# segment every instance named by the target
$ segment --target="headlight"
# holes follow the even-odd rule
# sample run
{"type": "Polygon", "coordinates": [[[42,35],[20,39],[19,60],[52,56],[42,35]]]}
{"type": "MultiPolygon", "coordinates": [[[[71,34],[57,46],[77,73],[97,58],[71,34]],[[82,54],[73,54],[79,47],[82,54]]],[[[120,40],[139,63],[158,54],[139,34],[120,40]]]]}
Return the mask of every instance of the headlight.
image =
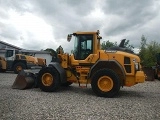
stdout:
{"type": "Polygon", "coordinates": [[[134,63],[135,65],[135,70],[138,71],[139,69],[139,64],[138,63],[134,63]]]}

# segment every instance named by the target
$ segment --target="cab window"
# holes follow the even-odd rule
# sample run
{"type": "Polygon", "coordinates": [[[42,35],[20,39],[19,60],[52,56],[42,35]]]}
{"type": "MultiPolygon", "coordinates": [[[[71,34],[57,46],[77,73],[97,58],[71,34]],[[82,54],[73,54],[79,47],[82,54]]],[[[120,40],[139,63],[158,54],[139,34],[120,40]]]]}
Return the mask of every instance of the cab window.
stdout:
{"type": "Polygon", "coordinates": [[[6,57],[10,57],[13,56],[13,50],[7,50],[6,55],[6,57]]]}
{"type": "Polygon", "coordinates": [[[93,35],[77,35],[76,37],[74,51],[74,56],[76,60],[83,60],[87,58],[92,52],[93,54],[93,46],[92,48],[93,44],[92,46],[93,42],[93,35]]]}

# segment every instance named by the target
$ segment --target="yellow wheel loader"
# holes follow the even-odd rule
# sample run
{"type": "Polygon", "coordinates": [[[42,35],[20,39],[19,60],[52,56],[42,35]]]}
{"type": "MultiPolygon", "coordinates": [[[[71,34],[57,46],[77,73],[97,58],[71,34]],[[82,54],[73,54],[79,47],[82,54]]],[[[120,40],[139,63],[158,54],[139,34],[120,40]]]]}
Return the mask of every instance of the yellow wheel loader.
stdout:
{"type": "Polygon", "coordinates": [[[16,74],[23,69],[29,69],[34,66],[45,66],[46,64],[46,63],[45,59],[41,58],[39,58],[32,56],[28,55],[18,54],[18,51],[13,49],[6,49],[5,57],[7,65],[6,63],[6,70],[11,70],[11,71],[13,70],[16,74]]]}
{"type": "MultiPolygon", "coordinates": [[[[64,53],[60,46],[55,60],[50,63],[47,67],[42,68],[39,72],[35,73],[29,72],[33,79],[29,81],[34,80],[34,84],[37,83],[38,87],[43,91],[48,92],[52,92],[57,91],[59,87],[64,86],[68,86],[72,84],[72,83],[76,83],[80,86],[86,86],[90,83],[94,93],[98,96],[103,97],[112,97],[118,94],[121,86],[132,86],[138,83],[143,83],[145,80],[145,75],[141,67],[140,62],[140,58],[131,51],[124,47],[124,39],[119,46],[104,50],[101,50],[100,46],[100,42],[101,38],[99,30],[94,32],[76,32],[67,36],[67,41],[74,40],[74,45],[73,54],[70,55],[66,53],[64,53]]],[[[24,89],[28,85],[27,82],[28,81],[25,76],[28,72],[21,71],[20,73],[27,73],[22,75],[18,74],[18,75],[12,87],[19,89],[24,89]],[[23,88],[20,85],[25,82],[26,83],[23,88]],[[19,85],[19,81],[21,82],[19,85]]]]}
{"type": "Polygon", "coordinates": [[[0,72],[5,72],[6,70],[6,63],[5,58],[0,56],[0,72]]]}

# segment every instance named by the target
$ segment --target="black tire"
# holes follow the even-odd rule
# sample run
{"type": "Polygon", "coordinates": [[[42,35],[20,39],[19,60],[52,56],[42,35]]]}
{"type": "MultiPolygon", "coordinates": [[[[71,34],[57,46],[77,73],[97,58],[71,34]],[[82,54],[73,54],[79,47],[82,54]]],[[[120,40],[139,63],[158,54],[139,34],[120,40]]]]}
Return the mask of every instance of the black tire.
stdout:
{"type": "Polygon", "coordinates": [[[46,68],[42,68],[39,73],[38,78],[38,85],[41,90],[45,92],[53,92],[57,90],[60,86],[60,79],[59,74],[55,68],[47,67],[46,68]],[[50,79],[48,83],[49,84],[45,83],[45,76],[47,76],[48,75],[50,79]]]}
{"type": "Polygon", "coordinates": [[[109,69],[100,69],[102,70],[98,70],[93,76],[91,80],[91,84],[93,92],[98,96],[103,97],[112,97],[116,95],[116,93],[117,95],[120,89],[120,80],[117,74],[113,71],[109,69]],[[101,79],[103,82],[100,83],[101,79]],[[104,88],[102,91],[102,87],[104,88]],[[100,85],[101,87],[101,88],[99,87],[100,85]],[[105,86],[103,85],[106,84],[105,86]]]}
{"type": "Polygon", "coordinates": [[[26,77],[29,77],[34,80],[34,86],[32,87],[37,88],[39,87],[38,84],[37,78],[37,74],[35,74],[28,72],[30,73],[27,73],[26,77]]]}
{"type": "Polygon", "coordinates": [[[65,83],[61,83],[61,86],[66,87],[70,86],[72,83],[73,82],[68,82],[68,81],[65,83]]]}
{"type": "Polygon", "coordinates": [[[22,69],[26,69],[26,65],[24,63],[18,62],[20,63],[16,63],[13,67],[14,73],[18,74],[22,69]],[[18,70],[18,67],[21,67],[21,70],[18,70]]]}

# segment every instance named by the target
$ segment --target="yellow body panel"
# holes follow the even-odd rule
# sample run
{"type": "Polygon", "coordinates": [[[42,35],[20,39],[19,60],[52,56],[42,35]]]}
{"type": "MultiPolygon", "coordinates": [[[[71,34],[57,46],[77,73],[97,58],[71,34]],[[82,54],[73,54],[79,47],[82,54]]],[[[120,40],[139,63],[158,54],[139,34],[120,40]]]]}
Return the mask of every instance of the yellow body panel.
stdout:
{"type": "Polygon", "coordinates": [[[136,76],[128,76],[130,75],[126,76],[125,85],[125,86],[129,86],[129,87],[134,85],[138,83],[143,83],[145,80],[145,75],[143,71],[137,71],[135,75],[136,76]]]}
{"type": "Polygon", "coordinates": [[[135,76],[126,76],[126,77],[125,81],[124,86],[128,86],[128,87],[132,86],[136,84],[135,80],[135,76]]]}
{"type": "Polygon", "coordinates": [[[145,77],[146,77],[143,71],[137,71],[135,77],[135,82],[138,83],[143,83],[145,81],[145,77]]]}
{"type": "MultiPolygon", "coordinates": [[[[138,56],[133,54],[130,54],[125,52],[117,51],[114,53],[107,52],[103,50],[99,50],[98,52],[97,50],[97,54],[91,54],[84,60],[75,60],[73,55],[71,55],[69,59],[72,67],[75,66],[77,73],[79,73],[80,77],[79,78],[79,82],[84,84],[85,83],[90,83],[90,79],[87,79],[87,75],[89,74],[91,66],[89,66],[86,68],[85,69],[82,65],[81,67],[80,64],[88,64],[92,63],[94,65],[97,61],[98,60],[102,60],[107,61],[114,60],[118,62],[124,70],[125,74],[124,86],[132,86],[138,83],[140,83],[144,82],[145,78],[144,72],[142,71],[135,71],[134,60],[136,60],[136,62],[140,63],[140,60],[138,56]],[[126,57],[130,58],[130,64],[124,64],[124,57],[126,57]],[[131,68],[131,72],[129,73],[125,70],[125,66],[130,66],[131,68]]],[[[68,81],[78,83],[77,79],[71,72],[69,73],[73,75],[69,75],[72,77],[67,77],[67,79],[68,81]]],[[[119,73],[122,71],[117,71],[115,72],[119,73]]],[[[63,64],[64,64],[62,61],[62,65],[64,68],[63,64]]],[[[65,60],[64,62],[66,62],[65,60]]],[[[141,69],[141,66],[140,67],[141,69]]]]}
{"type": "Polygon", "coordinates": [[[68,54],[62,54],[61,57],[61,65],[63,68],[67,68],[68,66],[68,57],[69,59],[68,54]]]}
{"type": "Polygon", "coordinates": [[[77,82],[77,78],[75,76],[70,70],[66,70],[67,80],[68,81],[76,83],[77,82]]]}
{"type": "Polygon", "coordinates": [[[98,59],[98,55],[96,54],[91,54],[84,60],[76,60],[74,59],[74,55],[72,54],[69,59],[70,59],[70,65],[73,66],[77,66],[77,65],[85,63],[86,64],[94,64],[98,59]]]}
{"type": "Polygon", "coordinates": [[[26,60],[26,61],[31,63],[38,64],[38,62],[37,58],[32,56],[19,54],[16,54],[16,59],[19,60],[26,60]]]}
{"type": "Polygon", "coordinates": [[[39,65],[41,66],[46,65],[46,60],[43,58],[37,58],[38,62],[38,66],[39,65]]]}
{"type": "Polygon", "coordinates": [[[6,70],[6,61],[2,61],[2,69],[6,70]]]}
{"type": "Polygon", "coordinates": [[[25,58],[26,56],[26,61],[29,62],[33,63],[38,65],[38,61],[36,57],[31,56],[27,56],[26,54],[25,58]]]}
{"type": "Polygon", "coordinates": [[[32,63],[36,65],[40,65],[41,66],[46,65],[46,62],[44,58],[39,58],[32,56],[20,54],[16,54],[17,58],[16,56],[16,59],[23,60],[23,59],[27,61],[28,63],[32,63]]]}

